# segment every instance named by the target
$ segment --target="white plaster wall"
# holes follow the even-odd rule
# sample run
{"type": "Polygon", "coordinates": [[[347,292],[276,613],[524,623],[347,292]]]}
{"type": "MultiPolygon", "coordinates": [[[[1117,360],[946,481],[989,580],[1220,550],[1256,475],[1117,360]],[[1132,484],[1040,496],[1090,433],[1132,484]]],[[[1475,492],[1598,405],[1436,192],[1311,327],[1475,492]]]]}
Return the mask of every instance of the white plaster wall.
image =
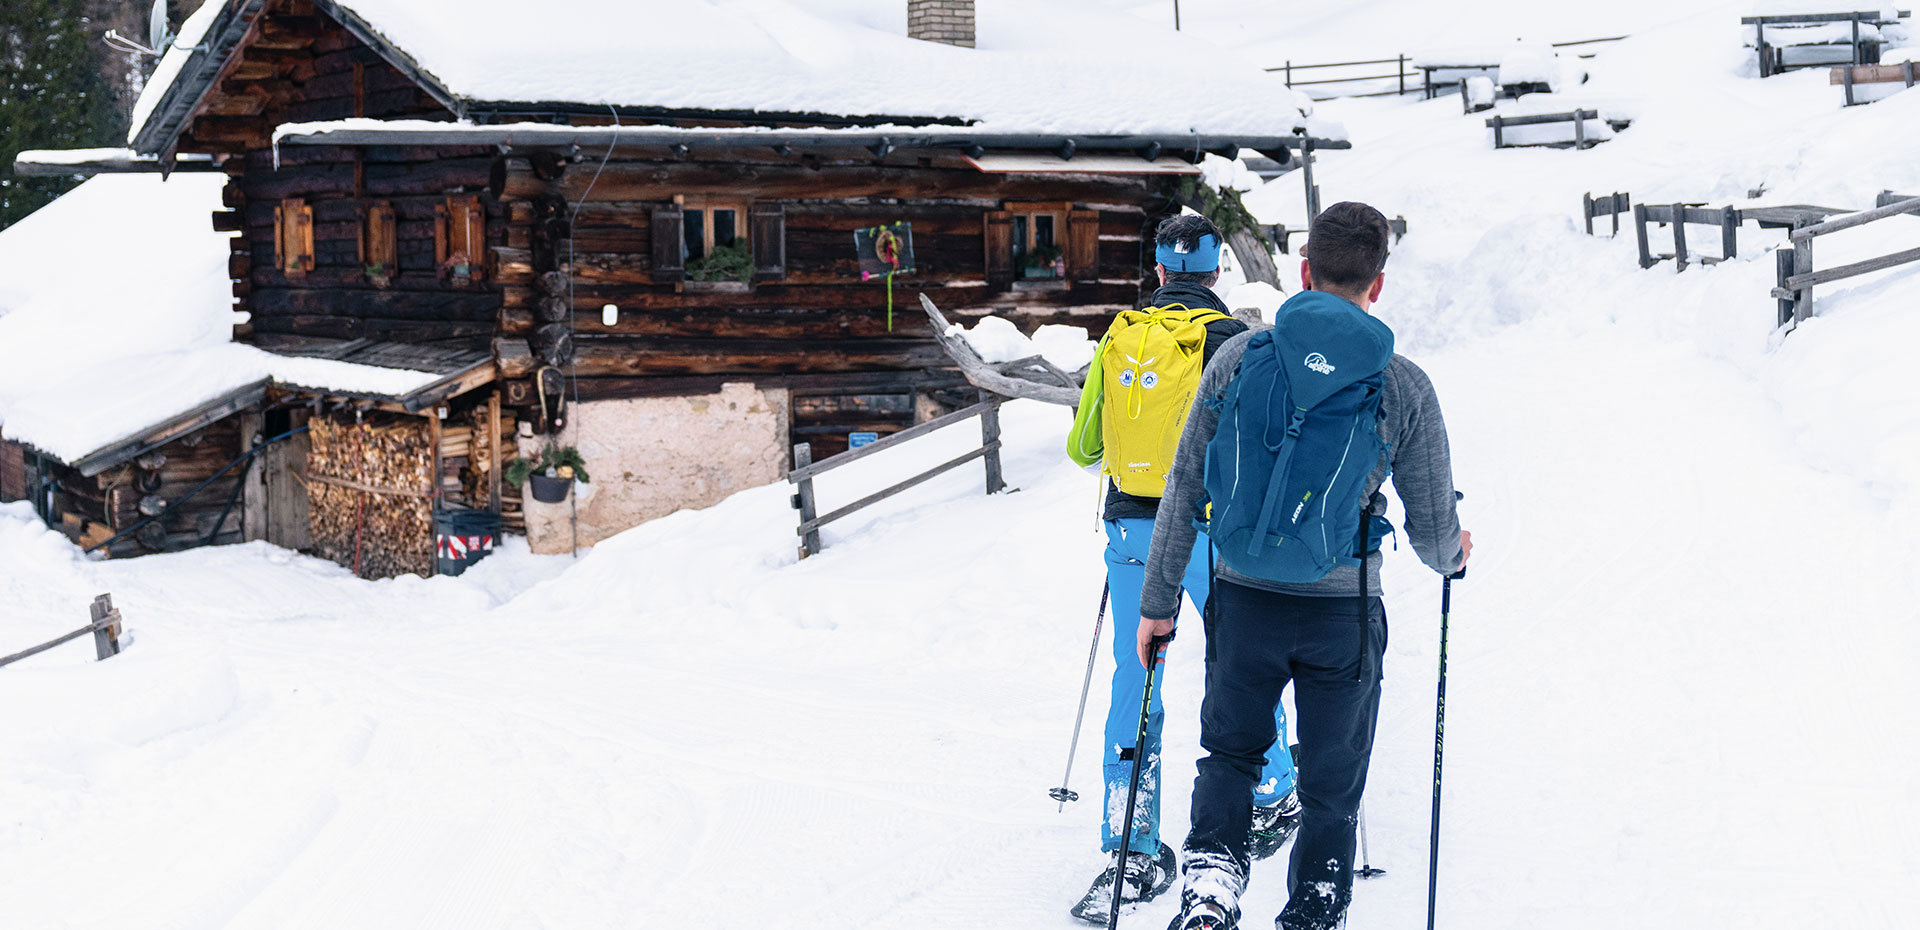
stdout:
{"type": "MultiPolygon", "coordinates": [[[[782,388],[762,390],[749,383],[727,383],[717,394],[589,402],[572,406],[558,442],[578,446],[593,481],[586,485],[576,484],[574,503],[542,504],[524,492],[528,537],[534,553],[568,553],[573,545],[572,510],[578,508],[578,544],[586,546],[641,523],[682,509],[707,507],[740,490],[778,480],[785,474],[789,430],[788,393],[782,388]]],[[[537,456],[542,438],[520,438],[520,455],[537,456]]]]}

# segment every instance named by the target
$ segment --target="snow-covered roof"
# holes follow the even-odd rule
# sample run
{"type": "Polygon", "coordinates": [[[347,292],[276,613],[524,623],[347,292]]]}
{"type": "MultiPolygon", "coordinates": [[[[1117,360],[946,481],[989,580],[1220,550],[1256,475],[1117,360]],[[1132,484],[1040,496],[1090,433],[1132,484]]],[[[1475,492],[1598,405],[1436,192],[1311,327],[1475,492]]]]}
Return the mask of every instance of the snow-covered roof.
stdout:
{"type": "MultiPolygon", "coordinates": [[[[529,16],[525,4],[506,0],[463,0],[454,16],[443,6],[408,0],[318,0],[318,5],[412,73],[463,117],[549,106],[581,108],[614,107],[772,117],[811,114],[853,123],[960,121],[981,132],[1071,134],[1240,134],[1279,136],[1306,130],[1311,102],[1250,61],[1200,39],[1132,17],[1092,17],[1085,5],[1053,0],[978,0],[976,49],[907,38],[904,0],[553,0],[529,16]]],[[[132,138],[143,151],[161,144],[146,124],[193,101],[173,100],[157,108],[177,80],[219,68],[220,30],[244,29],[240,17],[210,14],[207,8],[259,0],[210,0],[183,28],[136,107],[132,138]]]]}
{"type": "Polygon", "coordinates": [[[153,175],[98,176],[0,233],[0,434],[70,463],[261,380],[345,392],[401,395],[441,378],[438,374],[319,359],[284,357],[230,341],[235,317],[227,268],[228,236],[211,231],[208,212],[219,204],[224,176],[188,174],[164,181],[153,175]]]}

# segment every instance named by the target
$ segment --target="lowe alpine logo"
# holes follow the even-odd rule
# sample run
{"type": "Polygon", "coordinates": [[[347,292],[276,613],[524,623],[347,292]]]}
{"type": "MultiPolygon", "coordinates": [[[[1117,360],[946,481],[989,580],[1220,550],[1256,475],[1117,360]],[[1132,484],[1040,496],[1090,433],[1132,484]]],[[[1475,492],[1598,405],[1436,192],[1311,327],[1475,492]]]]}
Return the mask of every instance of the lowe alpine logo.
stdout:
{"type": "Polygon", "coordinates": [[[1308,355],[1304,361],[1305,366],[1312,371],[1324,375],[1330,375],[1334,373],[1336,367],[1329,363],[1325,356],[1317,352],[1308,355]]]}

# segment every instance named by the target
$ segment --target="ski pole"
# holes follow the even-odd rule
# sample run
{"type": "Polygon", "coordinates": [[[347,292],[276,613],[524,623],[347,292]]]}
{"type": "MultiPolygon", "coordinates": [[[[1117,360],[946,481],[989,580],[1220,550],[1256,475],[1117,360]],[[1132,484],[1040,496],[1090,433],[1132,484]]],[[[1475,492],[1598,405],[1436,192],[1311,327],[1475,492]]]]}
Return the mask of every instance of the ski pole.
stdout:
{"type": "Polygon", "coordinates": [[[1110,591],[1109,585],[1103,582],[1103,590],[1101,595],[1080,698],[1065,770],[1060,786],[1049,790],[1049,796],[1060,802],[1059,810],[1064,811],[1064,803],[1078,800],[1078,794],[1067,788],[1084,717],[1084,712],[1090,688],[1091,677],[1095,663],[1110,591]]]}
{"type": "Polygon", "coordinates": [[[1152,659],[1147,671],[1135,744],[1132,754],[1132,764],[1125,816],[1116,866],[1113,896],[1108,922],[1108,930],[1116,930],[1125,880],[1125,870],[1128,856],[1141,769],[1146,760],[1144,748],[1149,720],[1150,702],[1161,661],[1161,651],[1171,639],[1171,635],[1164,637],[1154,637],[1150,642],[1149,655],[1152,659]]]}
{"type": "Polygon", "coordinates": [[[1354,870],[1355,877],[1362,879],[1369,879],[1386,874],[1385,870],[1371,867],[1368,852],[1367,834],[1364,813],[1364,802],[1358,809],[1358,828],[1362,865],[1360,869],[1354,870]]]}
{"type": "Polygon", "coordinates": [[[1435,922],[1438,853],[1440,834],[1441,791],[1443,770],[1444,724],[1447,660],[1447,642],[1451,581],[1466,576],[1463,566],[1458,572],[1443,579],[1440,634],[1439,669],[1437,690],[1433,790],[1431,808],[1430,850],[1427,930],[1433,930],[1435,922]]]}

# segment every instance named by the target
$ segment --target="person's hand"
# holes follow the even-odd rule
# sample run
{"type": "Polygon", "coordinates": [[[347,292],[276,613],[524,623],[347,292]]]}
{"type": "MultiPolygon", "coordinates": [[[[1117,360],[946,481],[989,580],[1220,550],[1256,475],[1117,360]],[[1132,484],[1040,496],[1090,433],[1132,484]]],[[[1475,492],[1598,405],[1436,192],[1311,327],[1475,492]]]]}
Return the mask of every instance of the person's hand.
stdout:
{"type": "Polygon", "coordinates": [[[1472,546],[1471,535],[1469,531],[1461,530],[1461,544],[1463,552],[1461,564],[1460,568],[1464,569],[1472,551],[1472,546]]]}
{"type": "Polygon", "coordinates": [[[1137,646],[1136,653],[1143,668],[1151,670],[1155,661],[1164,662],[1163,656],[1149,657],[1155,639],[1170,639],[1174,631],[1174,620],[1170,618],[1158,620],[1141,617],[1137,625],[1137,646]]]}

